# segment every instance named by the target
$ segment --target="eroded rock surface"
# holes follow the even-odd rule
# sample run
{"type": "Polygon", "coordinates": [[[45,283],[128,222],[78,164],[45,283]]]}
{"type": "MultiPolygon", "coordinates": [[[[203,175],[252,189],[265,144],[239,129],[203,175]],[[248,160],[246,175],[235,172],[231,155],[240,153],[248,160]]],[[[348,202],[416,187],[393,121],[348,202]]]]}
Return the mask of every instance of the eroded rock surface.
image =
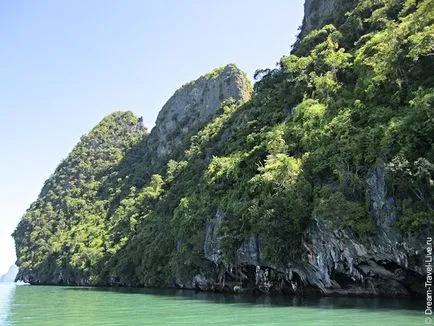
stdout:
{"type": "Polygon", "coordinates": [[[233,64],[228,64],[209,73],[192,82],[186,84],[176,91],[172,97],[168,100],[159,113],[157,118],[155,127],[152,130],[148,142],[151,143],[155,142],[157,147],[156,155],[160,158],[165,158],[171,155],[183,141],[185,137],[198,130],[215,117],[223,101],[231,98],[237,101],[242,100],[247,100],[251,97],[252,89],[249,81],[245,74],[233,64]]]}
{"type": "Polygon", "coordinates": [[[219,209],[214,220],[207,224],[204,248],[204,256],[215,264],[215,271],[208,276],[201,275],[201,282],[196,281],[197,284],[208,284],[207,287],[225,289],[234,292],[241,292],[245,289],[267,293],[272,292],[279,292],[301,294],[312,292],[325,294],[382,296],[409,296],[423,292],[421,287],[423,275],[423,238],[405,238],[393,230],[389,224],[396,218],[396,209],[393,198],[388,196],[385,184],[385,170],[383,166],[374,166],[367,181],[371,203],[371,214],[376,226],[376,236],[362,239],[349,229],[337,229],[319,217],[314,218],[305,233],[303,245],[304,253],[299,260],[290,261],[286,267],[275,267],[264,259],[264,243],[259,234],[251,234],[237,251],[236,262],[231,263],[223,262],[218,230],[225,216],[219,209]],[[209,285],[211,279],[221,280],[219,284],[209,285]]]}

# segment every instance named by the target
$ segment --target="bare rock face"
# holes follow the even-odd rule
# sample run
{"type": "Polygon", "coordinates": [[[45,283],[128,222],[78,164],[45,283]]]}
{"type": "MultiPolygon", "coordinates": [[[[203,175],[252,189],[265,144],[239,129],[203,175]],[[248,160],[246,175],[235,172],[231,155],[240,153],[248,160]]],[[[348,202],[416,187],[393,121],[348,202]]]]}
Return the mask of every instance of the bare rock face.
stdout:
{"type": "Polygon", "coordinates": [[[219,280],[212,287],[229,291],[236,292],[231,286],[236,285],[241,292],[246,291],[246,287],[264,293],[273,292],[299,294],[312,293],[330,295],[391,296],[403,297],[421,294],[424,271],[423,265],[424,243],[422,237],[410,237],[399,234],[390,227],[391,223],[396,217],[396,207],[393,198],[388,195],[385,183],[386,172],[383,164],[373,167],[366,181],[369,191],[371,216],[376,224],[376,235],[368,238],[360,238],[349,229],[337,229],[329,224],[319,216],[315,217],[305,232],[303,243],[304,255],[290,262],[283,268],[274,265],[264,259],[264,244],[260,235],[254,234],[249,235],[237,251],[235,262],[225,262],[221,260],[222,253],[220,245],[219,229],[225,217],[224,212],[218,210],[215,218],[205,226],[204,257],[214,263],[214,272],[207,276],[201,275],[202,279],[207,279],[208,283],[212,280],[219,280]],[[230,284],[229,280],[239,282],[230,284]]]}
{"type": "Polygon", "coordinates": [[[253,233],[249,235],[249,236],[243,244],[238,248],[236,257],[239,264],[244,264],[258,266],[263,262],[263,253],[262,255],[263,244],[258,234],[253,233]]]}
{"type": "Polygon", "coordinates": [[[345,295],[349,294],[374,296],[378,295],[391,296],[408,296],[421,291],[413,286],[411,280],[421,279],[423,274],[421,255],[422,243],[416,239],[403,239],[393,231],[379,228],[377,236],[366,240],[358,239],[350,230],[333,230],[321,220],[314,220],[308,231],[311,240],[304,243],[308,259],[307,264],[295,263],[293,272],[297,273],[299,277],[307,283],[316,287],[324,294],[338,294],[345,295]]]}
{"type": "MultiPolygon", "coordinates": [[[[219,209],[216,213],[215,218],[206,225],[204,242],[203,246],[203,250],[205,258],[213,262],[217,265],[222,263],[221,254],[222,253],[220,239],[219,230],[226,215],[219,209]]],[[[260,265],[263,260],[262,253],[263,243],[258,234],[252,232],[249,236],[238,249],[236,253],[236,264],[250,265],[255,266],[260,265]]]]}
{"type": "Polygon", "coordinates": [[[14,282],[15,279],[18,272],[18,268],[16,265],[12,265],[5,274],[0,276],[0,282],[14,282]]]}
{"type": "Polygon", "coordinates": [[[300,36],[305,36],[312,30],[321,28],[325,25],[330,24],[338,25],[344,18],[345,13],[355,7],[357,1],[353,0],[305,0],[304,7],[304,17],[300,36]]]}
{"type": "Polygon", "coordinates": [[[220,238],[218,232],[222,222],[224,218],[224,213],[219,209],[216,214],[215,219],[207,224],[206,227],[205,238],[203,248],[205,258],[217,264],[221,263],[221,257],[220,238]]]}
{"type": "Polygon", "coordinates": [[[183,141],[185,137],[197,131],[215,116],[221,106],[223,101],[232,98],[237,101],[250,99],[252,92],[251,84],[245,74],[233,64],[229,64],[202,76],[196,80],[186,84],[176,91],[174,95],[170,98],[160,111],[156,121],[156,125],[152,130],[149,139],[150,144],[156,144],[156,153],[159,158],[164,158],[170,156],[174,151],[183,141]]]}

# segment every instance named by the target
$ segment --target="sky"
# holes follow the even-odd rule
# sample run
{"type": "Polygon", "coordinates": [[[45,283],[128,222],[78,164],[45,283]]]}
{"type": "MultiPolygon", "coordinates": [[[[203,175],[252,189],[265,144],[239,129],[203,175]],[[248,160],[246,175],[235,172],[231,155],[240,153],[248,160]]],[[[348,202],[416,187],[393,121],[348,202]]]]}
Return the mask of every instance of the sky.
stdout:
{"type": "Polygon", "coordinates": [[[289,54],[303,17],[303,0],[220,0],[216,1],[178,0],[149,1],[145,0],[86,0],[68,1],[46,0],[0,0],[0,225],[0,276],[15,260],[14,244],[10,235],[31,202],[36,199],[44,182],[83,135],[106,115],[119,110],[129,110],[142,117],[146,126],[151,128],[161,107],[180,86],[217,67],[234,62],[252,78],[256,69],[273,68],[281,56],[289,54]]]}

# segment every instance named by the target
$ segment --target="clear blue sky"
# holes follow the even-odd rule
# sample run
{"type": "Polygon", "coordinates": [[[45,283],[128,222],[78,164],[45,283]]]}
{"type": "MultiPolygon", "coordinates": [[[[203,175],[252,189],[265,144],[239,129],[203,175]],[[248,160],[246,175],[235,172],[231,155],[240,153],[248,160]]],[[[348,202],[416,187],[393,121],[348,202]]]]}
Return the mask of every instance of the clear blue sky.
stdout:
{"type": "Polygon", "coordinates": [[[128,109],[143,117],[146,125],[152,128],[159,109],[178,87],[217,67],[234,62],[252,78],[254,71],[259,68],[273,67],[282,55],[288,54],[302,20],[303,0],[254,0],[182,1],[110,0],[72,1],[42,0],[6,0],[0,2],[0,142],[1,149],[0,170],[0,275],[15,261],[13,240],[10,236],[22,215],[38,194],[44,182],[83,134],[89,130],[106,115],[117,110],[128,109]]]}

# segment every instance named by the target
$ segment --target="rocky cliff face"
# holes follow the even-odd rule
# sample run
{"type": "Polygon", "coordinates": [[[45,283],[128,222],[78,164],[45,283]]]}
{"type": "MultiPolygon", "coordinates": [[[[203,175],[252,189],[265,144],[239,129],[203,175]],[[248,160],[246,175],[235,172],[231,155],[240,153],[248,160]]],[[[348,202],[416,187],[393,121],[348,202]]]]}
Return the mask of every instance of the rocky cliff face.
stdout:
{"type": "Polygon", "coordinates": [[[0,276],[0,282],[14,282],[18,272],[18,268],[16,265],[12,265],[5,274],[0,276]]]}
{"type": "Polygon", "coordinates": [[[102,233],[109,227],[106,223],[106,209],[100,199],[112,196],[109,191],[99,194],[97,189],[106,189],[105,184],[110,182],[111,178],[115,179],[116,173],[114,169],[125,157],[130,150],[147,135],[147,130],[143,126],[140,120],[130,112],[115,112],[105,118],[87,134],[83,135],[78,143],[69,154],[56,169],[52,176],[46,181],[37,199],[29,208],[24,215],[13,234],[15,242],[17,257],[17,264],[20,268],[17,279],[34,284],[89,284],[88,273],[78,266],[86,259],[84,255],[102,254],[105,249],[101,245],[103,236],[97,237],[92,231],[98,228],[102,233]],[[76,249],[77,242],[87,253],[82,256],[76,249]],[[97,239],[100,244],[91,243],[90,239],[97,239]],[[27,248],[31,242],[32,250],[27,248]],[[61,240],[59,234],[64,236],[61,240]],[[79,231],[76,226],[81,226],[79,231]]]}
{"type": "MultiPolygon", "coordinates": [[[[148,134],[132,114],[118,113],[106,119],[83,139],[47,182],[37,201],[30,207],[14,233],[21,279],[38,284],[98,285],[176,287],[233,292],[386,296],[409,296],[423,294],[424,254],[431,235],[433,198],[432,129],[431,118],[433,94],[431,51],[414,40],[431,38],[427,28],[431,21],[423,16],[430,1],[423,0],[405,8],[402,3],[383,1],[374,10],[369,1],[357,1],[358,7],[348,15],[344,25],[327,28],[300,41],[299,54],[282,57],[279,68],[264,74],[255,87],[254,97],[241,105],[235,101],[224,102],[231,97],[242,102],[251,97],[251,88],[243,73],[232,64],[216,70],[182,87],[171,97],[158,116],[155,128],[148,134]],[[377,45],[392,38],[394,49],[377,45]],[[351,28],[353,21],[364,23],[351,28]]],[[[345,11],[355,2],[307,0],[303,33],[331,22],[338,25],[345,11]]]]}
{"type": "Polygon", "coordinates": [[[393,197],[388,196],[385,184],[385,170],[383,166],[377,166],[372,169],[370,178],[366,182],[370,190],[372,216],[376,225],[376,236],[368,239],[362,239],[350,230],[336,230],[319,216],[315,217],[305,232],[303,243],[304,253],[299,259],[291,261],[286,267],[276,266],[267,261],[264,254],[264,245],[261,235],[252,233],[237,251],[236,260],[230,263],[223,261],[220,244],[219,229],[225,216],[223,212],[218,211],[214,220],[207,225],[204,246],[204,256],[215,264],[215,269],[208,275],[196,275],[190,284],[203,290],[216,289],[239,292],[249,292],[306,294],[311,293],[330,295],[403,296],[419,295],[423,293],[424,257],[424,248],[427,235],[418,237],[405,237],[393,230],[389,224],[396,218],[397,210],[393,197]]]}
{"type": "MultiPolygon", "coordinates": [[[[122,205],[137,196],[136,187],[141,189],[149,181],[152,189],[162,179],[160,175],[153,179],[149,176],[164,172],[166,162],[174,157],[175,152],[182,152],[188,144],[191,136],[218,115],[224,101],[231,99],[241,102],[250,99],[252,92],[251,84],[245,74],[232,63],[213,71],[183,86],[177,90],[160,111],[155,126],[149,134],[142,124],[142,119],[138,119],[130,112],[117,112],[104,118],[90,133],[86,134],[46,182],[36,202],[31,205],[14,233],[20,269],[19,279],[34,284],[92,285],[98,282],[111,282],[98,275],[100,271],[96,271],[89,267],[92,261],[110,260],[108,246],[116,244],[132,230],[122,205]],[[33,250],[39,253],[37,259],[27,249],[27,245],[35,239],[41,239],[33,250]],[[117,234],[111,239],[109,233],[117,234]],[[76,247],[78,242],[82,243],[80,248],[76,247]],[[65,235],[59,240],[59,234],[65,235]],[[99,234],[91,232],[98,230],[99,234]]],[[[145,214],[139,206],[132,223],[137,223],[138,214],[145,214]]],[[[149,193],[141,197],[146,199],[149,193]]]]}
{"type": "Polygon", "coordinates": [[[166,103],[161,110],[158,115],[155,126],[152,130],[148,142],[151,144],[156,143],[157,148],[156,153],[158,159],[163,159],[169,157],[185,140],[190,135],[197,131],[215,117],[223,101],[232,98],[237,101],[250,99],[252,92],[252,87],[245,74],[233,64],[218,68],[194,81],[188,83],[179,88],[175,93],[166,103]]]}
{"type": "Polygon", "coordinates": [[[356,6],[357,2],[356,0],[306,0],[304,4],[304,16],[301,30],[300,37],[307,35],[311,31],[320,28],[327,24],[332,24],[337,26],[344,21],[345,15],[346,12],[352,9],[356,6]]]}

